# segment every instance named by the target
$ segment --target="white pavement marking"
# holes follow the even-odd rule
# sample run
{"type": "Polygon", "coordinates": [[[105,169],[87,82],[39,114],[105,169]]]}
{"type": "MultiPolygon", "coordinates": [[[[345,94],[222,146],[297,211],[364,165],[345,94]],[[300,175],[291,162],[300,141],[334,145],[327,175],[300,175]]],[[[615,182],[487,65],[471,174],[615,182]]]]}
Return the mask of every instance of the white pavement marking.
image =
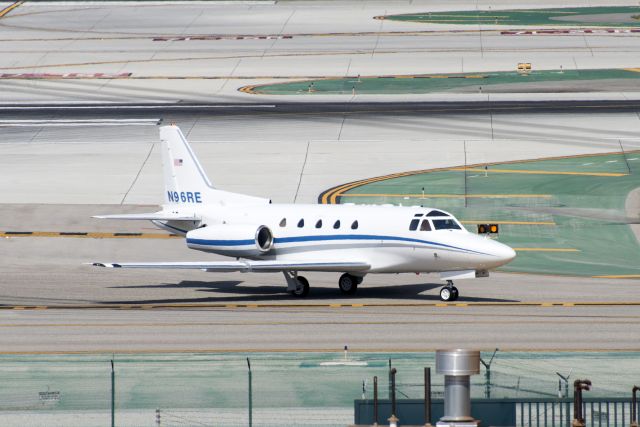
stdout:
{"type": "Polygon", "coordinates": [[[44,126],[53,127],[69,127],[92,126],[156,126],[160,121],[159,117],[158,119],[70,119],[53,119],[31,120],[14,119],[12,120],[0,120],[0,127],[40,127],[44,126]]]}
{"type": "MultiPolygon", "coordinates": [[[[111,109],[115,110],[130,109],[159,109],[163,108],[180,109],[187,109],[220,108],[275,108],[275,105],[257,105],[249,104],[227,105],[189,105],[169,104],[147,105],[137,105],[133,104],[125,105],[68,105],[64,104],[64,108],[70,110],[97,109],[111,109]]],[[[56,108],[60,105],[54,104],[49,105],[27,106],[20,105],[16,106],[0,106],[0,111],[5,110],[38,110],[56,108]]]]}

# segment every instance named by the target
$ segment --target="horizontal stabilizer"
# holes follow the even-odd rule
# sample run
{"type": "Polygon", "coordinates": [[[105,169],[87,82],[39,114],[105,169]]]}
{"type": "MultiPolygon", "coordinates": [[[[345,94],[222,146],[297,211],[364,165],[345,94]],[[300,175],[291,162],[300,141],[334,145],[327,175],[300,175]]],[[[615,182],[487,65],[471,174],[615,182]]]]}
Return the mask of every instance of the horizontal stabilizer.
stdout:
{"type": "Polygon", "coordinates": [[[112,268],[138,268],[161,269],[195,269],[213,272],[265,272],[298,271],[341,272],[364,272],[370,268],[369,263],[357,262],[315,262],[301,261],[301,262],[289,261],[285,262],[268,260],[266,261],[242,260],[237,261],[215,262],[160,262],[138,263],[93,263],[92,266],[112,268]]]}
{"type": "Polygon", "coordinates": [[[124,214],[102,215],[91,216],[94,218],[101,219],[132,220],[148,220],[171,221],[199,221],[201,218],[195,214],[191,215],[177,214],[162,212],[157,212],[155,213],[124,214]]]}

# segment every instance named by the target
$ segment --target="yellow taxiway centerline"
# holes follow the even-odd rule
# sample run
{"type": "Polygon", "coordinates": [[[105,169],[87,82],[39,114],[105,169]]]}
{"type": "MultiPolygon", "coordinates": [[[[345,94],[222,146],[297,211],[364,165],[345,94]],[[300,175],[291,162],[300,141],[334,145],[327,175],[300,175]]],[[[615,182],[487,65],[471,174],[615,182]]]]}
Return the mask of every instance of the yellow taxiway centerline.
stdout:
{"type": "Polygon", "coordinates": [[[336,196],[359,197],[398,197],[421,198],[497,198],[551,198],[552,196],[548,194],[465,194],[412,194],[374,193],[337,193],[336,196]]]}
{"type": "Polygon", "coordinates": [[[332,309],[341,308],[351,309],[372,308],[422,308],[429,307],[448,308],[501,307],[562,307],[566,308],[598,306],[640,306],[640,301],[566,301],[562,302],[556,301],[533,301],[529,302],[523,301],[491,302],[449,302],[436,301],[432,302],[404,303],[361,303],[357,304],[329,303],[290,304],[284,303],[246,304],[205,303],[196,303],[182,304],[178,303],[140,304],[109,304],[65,305],[34,306],[28,305],[12,305],[0,306],[0,310],[17,310],[21,311],[32,310],[92,310],[103,309],[107,310],[176,309],[180,310],[197,309],[253,310],[258,309],[324,309],[328,308],[332,309]]]}
{"type": "Polygon", "coordinates": [[[502,169],[467,168],[452,168],[451,171],[461,171],[491,173],[501,173],[524,174],[547,175],[565,175],[588,176],[611,177],[616,177],[627,176],[628,173],[593,172],[581,172],[559,171],[537,170],[502,169]]]}
{"type": "Polygon", "coordinates": [[[25,2],[23,1],[16,1],[16,2],[1,10],[0,11],[0,18],[4,17],[6,15],[10,12],[25,2]]]}
{"type": "Polygon", "coordinates": [[[627,275],[605,275],[591,276],[594,278],[598,278],[619,279],[640,279],[640,274],[631,274],[627,275]]]}

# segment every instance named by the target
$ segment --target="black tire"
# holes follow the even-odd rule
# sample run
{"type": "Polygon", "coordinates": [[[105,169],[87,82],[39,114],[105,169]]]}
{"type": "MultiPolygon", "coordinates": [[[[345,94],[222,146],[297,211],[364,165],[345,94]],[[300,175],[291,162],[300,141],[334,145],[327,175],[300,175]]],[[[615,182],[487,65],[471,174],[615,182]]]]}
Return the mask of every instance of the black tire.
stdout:
{"type": "Polygon", "coordinates": [[[299,285],[297,289],[291,292],[292,295],[299,298],[303,298],[307,296],[309,294],[310,288],[308,280],[304,277],[302,276],[298,276],[297,281],[299,285]]]}
{"type": "Polygon", "coordinates": [[[339,279],[338,284],[341,292],[346,295],[352,295],[356,293],[358,284],[359,283],[358,278],[351,275],[345,272],[339,279]]]}
{"type": "Polygon", "coordinates": [[[451,288],[449,288],[445,286],[446,287],[441,288],[440,293],[440,299],[443,301],[448,302],[453,301],[454,293],[451,288]]]}
{"type": "Polygon", "coordinates": [[[453,296],[452,301],[457,301],[459,296],[458,288],[454,287],[450,290],[452,290],[453,296]]]}

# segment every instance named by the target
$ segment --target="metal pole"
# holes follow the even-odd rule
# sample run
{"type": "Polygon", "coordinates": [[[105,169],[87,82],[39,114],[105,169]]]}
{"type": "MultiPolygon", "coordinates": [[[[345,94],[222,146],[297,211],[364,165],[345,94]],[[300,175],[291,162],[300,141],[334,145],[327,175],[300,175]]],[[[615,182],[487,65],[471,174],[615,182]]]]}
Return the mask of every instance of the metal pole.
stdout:
{"type": "Polygon", "coordinates": [[[389,371],[388,376],[389,381],[388,382],[388,396],[390,400],[392,392],[391,383],[391,375],[392,363],[390,358],[388,362],[388,367],[389,371]]]}
{"type": "Polygon", "coordinates": [[[485,389],[485,398],[490,400],[491,396],[491,372],[490,365],[489,365],[486,370],[485,375],[485,382],[486,380],[485,389]]]}
{"type": "Polygon", "coordinates": [[[396,416],[396,391],[395,378],[396,372],[397,372],[395,368],[392,368],[390,372],[391,376],[391,388],[392,392],[391,396],[392,412],[392,416],[396,416]]]}
{"type": "Polygon", "coordinates": [[[114,365],[114,361],[112,358],[111,363],[111,427],[115,427],[115,376],[114,365]]]}
{"type": "Polygon", "coordinates": [[[424,417],[425,427],[431,426],[431,376],[429,367],[425,367],[424,370],[424,417]]]}
{"type": "Polygon", "coordinates": [[[391,396],[392,410],[392,416],[388,419],[390,427],[397,427],[399,420],[396,415],[396,397],[395,376],[397,371],[394,367],[390,370],[391,382],[391,388],[392,392],[391,396]]]}
{"type": "Polygon", "coordinates": [[[252,374],[250,362],[249,358],[247,356],[248,372],[248,413],[249,427],[252,427],[252,374]]]}
{"type": "Polygon", "coordinates": [[[374,425],[376,425],[377,427],[378,421],[378,379],[375,375],[373,380],[374,382],[374,395],[373,399],[374,399],[373,405],[374,413],[374,425]]]}
{"type": "Polygon", "coordinates": [[[640,390],[640,387],[634,385],[632,389],[631,415],[631,422],[630,427],[638,427],[637,416],[637,391],[640,390]]]}
{"type": "Polygon", "coordinates": [[[500,349],[496,348],[493,353],[491,358],[489,362],[485,362],[481,357],[480,362],[484,365],[485,369],[485,398],[490,400],[491,394],[491,365],[494,358],[498,350],[500,349]]]}
{"type": "Polygon", "coordinates": [[[574,419],[572,425],[574,427],[585,427],[585,421],[583,415],[583,410],[582,391],[584,390],[589,391],[592,383],[589,379],[583,380],[578,379],[574,381],[574,419]]]}

